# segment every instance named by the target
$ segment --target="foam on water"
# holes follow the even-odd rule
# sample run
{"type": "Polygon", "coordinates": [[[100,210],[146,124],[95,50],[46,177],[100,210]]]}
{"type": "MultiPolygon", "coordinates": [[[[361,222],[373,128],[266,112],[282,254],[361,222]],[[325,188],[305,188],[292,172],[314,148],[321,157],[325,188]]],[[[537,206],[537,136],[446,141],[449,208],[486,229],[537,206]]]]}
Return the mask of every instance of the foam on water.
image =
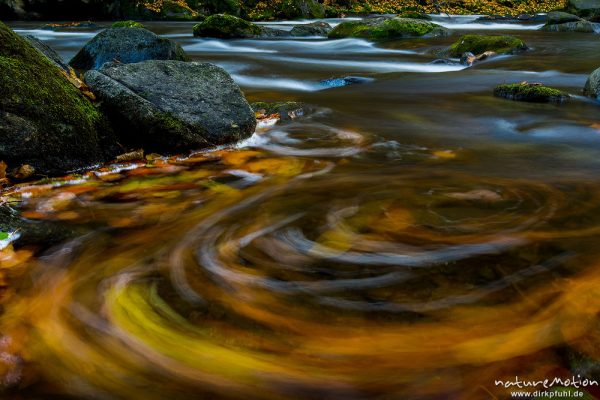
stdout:
{"type": "Polygon", "coordinates": [[[334,66],[342,68],[346,70],[350,69],[355,70],[378,72],[408,72],[431,73],[436,73],[456,71],[462,70],[469,67],[462,65],[432,64],[409,62],[378,61],[358,60],[330,60],[294,57],[272,57],[271,60],[276,61],[290,63],[334,66]]]}
{"type": "Polygon", "coordinates": [[[284,78],[274,78],[266,77],[248,76],[236,74],[233,74],[232,77],[236,83],[243,87],[262,88],[269,88],[286,89],[298,91],[317,91],[326,89],[328,88],[317,82],[306,81],[284,78]]]}
{"type": "Polygon", "coordinates": [[[367,54],[417,54],[416,51],[400,49],[389,49],[378,47],[373,43],[363,39],[353,39],[325,40],[322,38],[283,38],[275,40],[234,40],[200,39],[190,44],[185,45],[184,49],[189,52],[212,52],[219,53],[231,52],[254,53],[279,53],[277,52],[312,54],[325,54],[337,53],[350,54],[354,53],[367,54]]]}
{"type": "Polygon", "coordinates": [[[80,31],[72,32],[60,32],[48,30],[36,29],[14,29],[15,32],[21,35],[30,35],[35,37],[41,40],[60,39],[65,38],[79,38],[86,39],[94,37],[99,31],[84,32],[80,31]]]}
{"type": "Polygon", "coordinates": [[[505,30],[537,30],[541,28],[544,24],[529,25],[514,23],[492,23],[494,22],[486,23],[456,23],[450,22],[436,21],[438,24],[450,29],[461,30],[492,30],[496,31],[505,30]]]}
{"type": "Polygon", "coordinates": [[[278,51],[263,48],[246,46],[236,45],[240,41],[226,41],[209,39],[207,40],[203,39],[198,42],[188,45],[183,46],[184,50],[191,52],[218,52],[222,53],[226,52],[239,53],[275,53],[278,51]]]}

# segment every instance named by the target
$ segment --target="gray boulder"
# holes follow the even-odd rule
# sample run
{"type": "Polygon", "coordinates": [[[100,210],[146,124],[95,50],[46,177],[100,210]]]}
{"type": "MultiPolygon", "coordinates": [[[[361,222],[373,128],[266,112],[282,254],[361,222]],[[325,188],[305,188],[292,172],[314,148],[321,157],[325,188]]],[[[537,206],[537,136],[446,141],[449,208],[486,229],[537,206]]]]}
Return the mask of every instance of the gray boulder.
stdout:
{"type": "Polygon", "coordinates": [[[558,24],[547,24],[540,29],[549,32],[572,32],[589,33],[593,33],[600,32],[600,24],[582,20],[579,21],[562,23],[558,24]]]}
{"type": "Polygon", "coordinates": [[[223,69],[208,63],[191,63],[176,61],[160,61],[154,60],[131,64],[106,64],[99,70],[88,71],[85,75],[85,80],[101,102],[103,110],[113,123],[122,143],[132,147],[141,147],[148,151],[165,152],[174,152],[232,143],[251,136],[254,131],[256,122],[254,113],[245,99],[240,89],[223,69]]]}
{"type": "Polygon", "coordinates": [[[261,38],[282,37],[288,37],[290,36],[290,32],[283,30],[266,27],[260,27],[260,32],[258,36],[256,37],[261,38]]]}
{"type": "Polygon", "coordinates": [[[598,99],[600,98],[600,67],[594,71],[592,73],[588,78],[584,87],[584,95],[598,99]]]}
{"type": "Polygon", "coordinates": [[[333,29],[329,23],[318,21],[313,23],[307,24],[298,25],[293,28],[290,33],[292,36],[301,37],[321,36],[326,37],[331,30],[333,29]]]}
{"type": "Polygon", "coordinates": [[[126,64],[150,60],[169,60],[188,61],[189,59],[181,47],[173,41],[159,36],[143,28],[111,28],[103,31],[90,40],[75,56],[70,62],[71,67],[81,70],[99,69],[104,63],[116,61],[126,64]]]}

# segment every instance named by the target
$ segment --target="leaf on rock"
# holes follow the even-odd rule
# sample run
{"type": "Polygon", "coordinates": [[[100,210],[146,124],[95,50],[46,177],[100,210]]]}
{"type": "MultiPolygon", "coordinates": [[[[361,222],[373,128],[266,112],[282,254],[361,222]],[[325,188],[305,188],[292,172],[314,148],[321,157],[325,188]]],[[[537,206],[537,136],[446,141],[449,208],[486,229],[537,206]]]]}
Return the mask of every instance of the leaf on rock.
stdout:
{"type": "Polygon", "coordinates": [[[122,154],[116,157],[116,161],[119,162],[133,161],[142,160],[144,159],[144,151],[143,149],[139,149],[134,151],[122,154]]]}

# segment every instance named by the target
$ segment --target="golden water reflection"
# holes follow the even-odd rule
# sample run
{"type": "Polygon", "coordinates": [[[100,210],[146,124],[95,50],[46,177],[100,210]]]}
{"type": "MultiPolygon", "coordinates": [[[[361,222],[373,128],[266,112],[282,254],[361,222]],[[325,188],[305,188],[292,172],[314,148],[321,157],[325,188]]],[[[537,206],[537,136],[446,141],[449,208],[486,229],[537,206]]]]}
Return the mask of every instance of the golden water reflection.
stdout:
{"type": "Polygon", "coordinates": [[[427,149],[417,156],[418,166],[400,168],[382,179],[381,171],[356,173],[358,160],[275,155],[261,150],[226,149],[179,158],[149,157],[147,161],[120,165],[69,179],[16,187],[4,197],[17,201],[24,215],[31,219],[62,221],[88,231],[36,258],[28,248],[5,256],[18,260],[2,267],[13,291],[4,301],[2,349],[5,393],[57,394],[85,398],[195,398],[321,399],[376,398],[504,398],[509,391],[494,385],[496,379],[560,377],[583,371],[574,360],[598,360],[598,323],[600,280],[595,242],[600,232],[597,183],[498,178],[452,171],[461,156],[443,157],[427,149]]]}

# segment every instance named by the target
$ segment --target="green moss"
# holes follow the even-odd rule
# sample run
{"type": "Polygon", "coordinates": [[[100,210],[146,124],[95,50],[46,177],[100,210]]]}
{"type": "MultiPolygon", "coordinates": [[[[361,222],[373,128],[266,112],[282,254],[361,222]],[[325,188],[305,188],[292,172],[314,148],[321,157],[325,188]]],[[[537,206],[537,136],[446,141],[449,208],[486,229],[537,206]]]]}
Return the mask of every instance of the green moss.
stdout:
{"type": "Polygon", "coordinates": [[[59,70],[25,41],[17,36],[0,22],[0,94],[0,109],[38,119],[52,125],[60,121],[79,126],[92,130],[95,124],[100,118],[100,114],[86,98],[71,84],[62,76],[59,70]]]}
{"type": "Polygon", "coordinates": [[[168,113],[160,113],[155,116],[155,120],[156,126],[160,127],[161,130],[172,131],[181,131],[187,129],[187,126],[181,121],[168,113]]]}
{"type": "Polygon", "coordinates": [[[273,114],[284,112],[294,111],[302,108],[306,105],[303,103],[291,101],[285,102],[257,102],[251,103],[251,107],[254,112],[258,112],[262,110],[268,115],[273,114]]]}
{"type": "Polygon", "coordinates": [[[124,21],[118,21],[113,23],[111,27],[114,28],[144,28],[146,27],[142,24],[138,22],[131,20],[128,20],[124,21]]]}
{"type": "Polygon", "coordinates": [[[466,52],[470,52],[476,55],[483,53],[486,51],[493,51],[500,54],[505,54],[528,49],[526,45],[521,39],[513,36],[485,35],[478,35],[470,34],[463,36],[451,46],[449,52],[451,57],[459,57],[466,52]]]}
{"type": "Polygon", "coordinates": [[[87,98],[73,85],[68,81],[60,70],[22,38],[0,23],[0,102],[0,157],[10,165],[21,164],[30,164],[41,174],[57,174],[91,165],[100,161],[103,157],[103,152],[100,147],[99,127],[104,121],[101,115],[87,98]]]}
{"type": "Polygon", "coordinates": [[[538,84],[520,83],[515,84],[505,84],[497,86],[494,90],[494,96],[499,97],[506,98],[511,100],[531,102],[563,102],[568,100],[571,97],[566,93],[557,89],[544,86],[538,84]]]}
{"type": "Polygon", "coordinates": [[[329,33],[329,38],[359,37],[379,40],[403,38],[408,37],[419,37],[431,33],[435,30],[441,31],[444,29],[436,24],[421,20],[406,18],[377,18],[377,19],[362,21],[355,21],[345,22],[339,25],[329,33]]]}
{"type": "Polygon", "coordinates": [[[417,19],[428,20],[428,21],[433,19],[429,16],[429,15],[415,11],[406,11],[399,14],[398,13],[398,17],[403,18],[417,19]]]}
{"type": "Polygon", "coordinates": [[[194,36],[225,38],[244,38],[257,36],[261,34],[261,28],[257,25],[234,16],[223,14],[216,14],[207,18],[202,22],[193,27],[194,36]]]}

